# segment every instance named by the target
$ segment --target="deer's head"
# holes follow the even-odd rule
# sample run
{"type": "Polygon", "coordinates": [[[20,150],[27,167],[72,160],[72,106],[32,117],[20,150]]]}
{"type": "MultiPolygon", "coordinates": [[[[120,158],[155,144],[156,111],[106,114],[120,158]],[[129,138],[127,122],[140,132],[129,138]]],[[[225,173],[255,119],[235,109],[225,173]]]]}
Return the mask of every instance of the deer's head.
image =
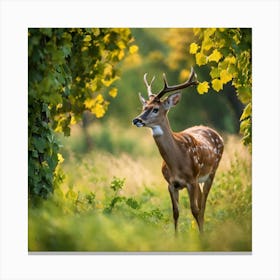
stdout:
{"type": "Polygon", "coordinates": [[[166,115],[169,109],[174,106],[179,102],[181,95],[179,92],[174,93],[170,95],[166,98],[162,100],[161,98],[167,93],[177,91],[184,88],[194,85],[198,84],[193,68],[192,67],[191,72],[189,79],[185,82],[179,85],[169,86],[166,77],[163,73],[164,86],[162,90],[157,94],[153,94],[151,87],[155,77],[152,78],[150,85],[147,81],[147,72],[144,76],[144,82],[147,88],[148,96],[148,101],[139,93],[139,97],[141,102],[143,106],[141,114],[134,119],[132,123],[138,127],[149,127],[156,131],[159,135],[160,133],[159,128],[166,118],[166,115]]]}

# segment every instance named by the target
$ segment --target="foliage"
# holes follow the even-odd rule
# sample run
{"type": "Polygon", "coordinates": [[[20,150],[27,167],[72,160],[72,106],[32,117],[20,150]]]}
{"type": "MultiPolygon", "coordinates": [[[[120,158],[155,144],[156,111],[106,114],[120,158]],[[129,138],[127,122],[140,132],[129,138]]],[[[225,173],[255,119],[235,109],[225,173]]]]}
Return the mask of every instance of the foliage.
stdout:
{"type": "Polygon", "coordinates": [[[28,146],[29,172],[28,176],[29,194],[45,197],[53,190],[53,184],[56,174],[56,168],[59,161],[58,154],[60,146],[54,132],[62,132],[66,135],[70,136],[70,125],[80,120],[83,112],[88,109],[97,119],[103,117],[108,108],[110,98],[117,97],[117,88],[111,85],[120,77],[116,65],[125,57],[127,50],[134,54],[137,50],[137,46],[132,46],[128,50],[128,46],[133,40],[129,29],[125,28],[121,29],[96,28],[88,29],[43,28],[39,29],[31,28],[28,32],[28,146]],[[105,92],[104,88],[109,88],[105,92]]]}
{"type": "Polygon", "coordinates": [[[245,145],[251,145],[252,123],[252,69],[251,38],[251,29],[237,28],[195,28],[193,33],[197,36],[197,40],[190,45],[189,52],[195,56],[196,64],[199,66],[207,65],[209,68],[210,82],[204,81],[199,84],[197,88],[198,93],[201,94],[208,92],[210,85],[214,91],[218,92],[222,90],[225,84],[230,83],[235,87],[238,97],[245,106],[243,113],[240,118],[240,130],[243,135],[243,141],[245,145]]]}

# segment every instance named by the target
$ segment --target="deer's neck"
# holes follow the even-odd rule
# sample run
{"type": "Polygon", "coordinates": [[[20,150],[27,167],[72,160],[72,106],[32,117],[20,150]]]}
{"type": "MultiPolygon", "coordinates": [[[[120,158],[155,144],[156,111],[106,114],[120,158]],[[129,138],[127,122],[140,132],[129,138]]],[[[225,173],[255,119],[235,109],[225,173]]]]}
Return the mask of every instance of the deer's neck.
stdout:
{"type": "Polygon", "coordinates": [[[176,154],[178,151],[178,147],[174,138],[173,133],[170,127],[168,119],[166,119],[161,125],[153,127],[152,130],[153,136],[160,153],[162,157],[171,170],[173,166],[174,167],[175,167],[178,161],[176,159],[176,154]]]}

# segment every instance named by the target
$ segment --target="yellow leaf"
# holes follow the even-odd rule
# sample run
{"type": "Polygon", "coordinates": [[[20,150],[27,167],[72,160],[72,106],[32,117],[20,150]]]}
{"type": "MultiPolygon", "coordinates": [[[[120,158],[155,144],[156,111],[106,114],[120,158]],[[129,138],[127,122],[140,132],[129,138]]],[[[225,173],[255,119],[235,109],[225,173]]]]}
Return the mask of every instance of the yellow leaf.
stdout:
{"type": "Polygon", "coordinates": [[[63,154],[58,153],[57,155],[58,159],[58,162],[61,163],[65,160],[64,159],[62,155],[63,154]]]}
{"type": "Polygon", "coordinates": [[[240,121],[241,121],[246,119],[252,115],[252,106],[250,102],[248,105],[247,103],[247,105],[243,111],[242,116],[241,114],[240,121]]]}
{"type": "Polygon", "coordinates": [[[108,44],[110,41],[110,33],[107,33],[104,37],[103,39],[106,44],[108,44]]]}
{"type": "Polygon", "coordinates": [[[213,79],[215,80],[212,80],[212,88],[216,91],[218,92],[219,91],[223,88],[223,84],[222,84],[221,80],[217,79],[213,79]]]}
{"type": "Polygon", "coordinates": [[[90,98],[86,99],[84,102],[85,106],[87,109],[91,109],[94,105],[95,103],[94,99],[90,98]]]}
{"type": "Polygon", "coordinates": [[[189,49],[190,54],[196,54],[199,48],[199,47],[196,43],[192,43],[190,46],[190,51],[189,49]]]}
{"type": "Polygon", "coordinates": [[[125,56],[125,52],[122,50],[121,49],[118,55],[118,59],[120,60],[125,56]]]}
{"type": "Polygon", "coordinates": [[[229,56],[224,59],[226,60],[231,64],[236,64],[236,58],[233,56],[229,56]]]}
{"type": "Polygon", "coordinates": [[[216,48],[208,58],[209,61],[213,61],[218,62],[222,57],[222,55],[216,48]]]}
{"type": "Polygon", "coordinates": [[[84,42],[88,42],[92,40],[91,36],[90,35],[86,35],[84,39],[83,40],[84,42]]]}
{"type": "Polygon", "coordinates": [[[106,111],[106,109],[108,104],[109,103],[104,100],[102,95],[100,94],[99,94],[94,98],[89,98],[84,101],[85,107],[91,111],[97,118],[99,118],[103,117],[106,111]]]}
{"type": "Polygon", "coordinates": [[[99,94],[94,98],[87,98],[84,102],[86,108],[92,110],[90,109],[94,108],[97,103],[102,103],[104,100],[102,95],[100,94],[99,94]]]}
{"type": "Polygon", "coordinates": [[[97,89],[97,79],[93,79],[88,83],[89,84],[85,86],[88,88],[93,92],[95,92],[97,89]]]}
{"type": "Polygon", "coordinates": [[[231,74],[226,70],[222,70],[220,73],[220,79],[223,85],[224,84],[225,84],[231,80],[232,80],[232,74],[231,74]]]}
{"type": "Polygon", "coordinates": [[[201,31],[201,28],[193,28],[194,35],[198,35],[201,31]]]}
{"type": "Polygon", "coordinates": [[[217,28],[206,28],[204,32],[204,37],[206,38],[211,36],[215,33],[216,29],[217,28]]]}
{"type": "Polygon", "coordinates": [[[60,102],[58,105],[57,103],[56,110],[57,110],[62,108],[63,106],[62,102],[61,104],[60,102]]]}
{"type": "Polygon", "coordinates": [[[130,45],[129,52],[130,54],[134,54],[138,52],[138,48],[139,49],[137,45],[132,45],[131,47],[130,45]]]}
{"type": "Polygon", "coordinates": [[[238,46],[239,42],[240,44],[240,37],[239,39],[240,35],[239,37],[236,33],[233,37],[233,38],[238,46]]]}
{"type": "Polygon", "coordinates": [[[196,53],[196,62],[198,66],[205,65],[207,62],[206,56],[204,54],[200,53],[196,53]]]}
{"type": "Polygon", "coordinates": [[[117,44],[117,46],[121,49],[125,49],[126,48],[126,44],[122,41],[118,41],[117,44]]]}
{"type": "Polygon", "coordinates": [[[203,41],[202,46],[202,48],[207,51],[211,49],[213,46],[214,48],[214,44],[213,40],[212,40],[208,38],[207,38],[203,41]]]}
{"type": "Polygon", "coordinates": [[[98,119],[99,118],[100,118],[104,116],[105,112],[104,106],[101,105],[103,104],[99,104],[100,103],[96,104],[96,105],[92,111],[92,113],[94,113],[98,119]]]}
{"type": "Polygon", "coordinates": [[[104,100],[102,95],[100,94],[98,94],[96,98],[93,100],[96,102],[102,103],[104,100]]]}
{"type": "Polygon", "coordinates": [[[114,99],[116,97],[118,92],[117,88],[113,88],[109,91],[109,95],[113,97],[114,99]]]}
{"type": "Polygon", "coordinates": [[[99,36],[100,34],[100,29],[98,28],[93,28],[91,29],[95,37],[99,36]]]}
{"type": "Polygon", "coordinates": [[[75,116],[71,115],[71,117],[70,124],[73,125],[77,123],[77,118],[75,116]]]}
{"type": "Polygon", "coordinates": [[[88,50],[88,48],[89,47],[85,46],[81,48],[82,53],[83,52],[88,50]]]}
{"type": "Polygon", "coordinates": [[[223,48],[225,46],[226,42],[226,40],[224,39],[220,39],[216,46],[220,48],[223,48]]]}
{"type": "Polygon", "coordinates": [[[102,84],[107,87],[109,87],[112,83],[118,79],[120,78],[117,76],[113,77],[115,78],[107,79],[101,79],[102,84]]]}
{"type": "Polygon", "coordinates": [[[199,83],[197,87],[197,90],[199,94],[203,94],[207,92],[208,92],[209,86],[209,85],[207,81],[204,82],[200,83],[199,83]]]}
{"type": "Polygon", "coordinates": [[[104,69],[104,75],[106,76],[108,76],[106,75],[111,76],[113,71],[113,66],[111,64],[107,63],[104,69]]]}

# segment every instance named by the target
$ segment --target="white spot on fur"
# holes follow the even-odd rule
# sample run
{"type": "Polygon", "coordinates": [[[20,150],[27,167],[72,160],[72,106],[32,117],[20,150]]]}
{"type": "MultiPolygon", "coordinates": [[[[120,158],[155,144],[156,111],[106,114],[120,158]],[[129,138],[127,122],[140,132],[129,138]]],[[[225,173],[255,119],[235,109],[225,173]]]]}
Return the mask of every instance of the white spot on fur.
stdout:
{"type": "Polygon", "coordinates": [[[155,136],[159,136],[163,135],[163,130],[162,132],[161,126],[157,125],[151,128],[152,130],[152,135],[155,136]]]}
{"type": "Polygon", "coordinates": [[[200,183],[199,182],[199,186],[202,193],[203,193],[204,189],[204,184],[200,183]]]}

